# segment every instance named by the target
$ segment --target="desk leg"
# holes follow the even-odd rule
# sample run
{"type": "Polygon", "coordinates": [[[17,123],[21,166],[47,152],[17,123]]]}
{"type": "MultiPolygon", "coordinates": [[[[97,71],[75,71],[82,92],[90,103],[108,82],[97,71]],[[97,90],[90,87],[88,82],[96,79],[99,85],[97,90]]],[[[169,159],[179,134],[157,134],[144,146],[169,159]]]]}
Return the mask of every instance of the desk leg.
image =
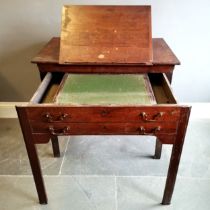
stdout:
{"type": "Polygon", "coordinates": [[[156,143],[155,152],[154,159],[160,159],[161,158],[162,148],[162,144],[158,138],[156,139],[156,143]]]}
{"type": "Polygon", "coordinates": [[[60,152],[58,138],[57,136],[52,136],[51,139],[53,151],[54,157],[60,157],[60,152]]]}
{"type": "Polygon", "coordinates": [[[191,109],[187,107],[183,107],[181,113],[180,112],[181,115],[178,129],[177,134],[174,145],[173,145],[171,157],[168,172],[164,194],[162,202],[163,205],[167,205],[170,204],[174,188],[178,170],[180,160],[185,136],[189,118],[190,110],[191,109]]]}
{"type": "Polygon", "coordinates": [[[44,184],[43,178],[42,174],[39,160],[36,148],[36,145],[34,144],[33,137],[29,124],[27,120],[27,115],[25,110],[24,107],[16,107],[21,127],[25,143],[26,148],[32,171],[36,187],[39,199],[40,204],[47,204],[47,197],[44,184]]]}
{"type": "Polygon", "coordinates": [[[167,77],[170,83],[171,84],[173,76],[173,70],[170,72],[166,73],[166,77],[167,77]]]}

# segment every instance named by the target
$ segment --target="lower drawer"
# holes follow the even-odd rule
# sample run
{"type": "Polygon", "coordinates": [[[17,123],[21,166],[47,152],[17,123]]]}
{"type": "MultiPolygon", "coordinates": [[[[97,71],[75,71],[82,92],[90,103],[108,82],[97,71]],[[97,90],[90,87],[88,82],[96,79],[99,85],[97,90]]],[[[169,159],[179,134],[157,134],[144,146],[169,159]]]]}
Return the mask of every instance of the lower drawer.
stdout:
{"type": "Polygon", "coordinates": [[[168,133],[166,134],[172,134],[176,133],[177,129],[177,123],[173,122],[173,123],[122,123],[43,123],[31,122],[31,128],[33,133],[47,133],[53,135],[108,135],[106,134],[113,135],[152,135],[168,133]]]}

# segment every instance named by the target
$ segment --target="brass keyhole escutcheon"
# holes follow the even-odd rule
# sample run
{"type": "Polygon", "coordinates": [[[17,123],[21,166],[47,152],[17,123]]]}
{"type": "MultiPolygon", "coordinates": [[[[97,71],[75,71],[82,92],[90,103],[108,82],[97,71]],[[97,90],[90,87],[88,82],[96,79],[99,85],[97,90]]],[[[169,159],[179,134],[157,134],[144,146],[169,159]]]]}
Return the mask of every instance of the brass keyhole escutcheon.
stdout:
{"type": "Polygon", "coordinates": [[[102,116],[105,116],[109,114],[109,111],[107,110],[102,110],[101,113],[102,116]]]}

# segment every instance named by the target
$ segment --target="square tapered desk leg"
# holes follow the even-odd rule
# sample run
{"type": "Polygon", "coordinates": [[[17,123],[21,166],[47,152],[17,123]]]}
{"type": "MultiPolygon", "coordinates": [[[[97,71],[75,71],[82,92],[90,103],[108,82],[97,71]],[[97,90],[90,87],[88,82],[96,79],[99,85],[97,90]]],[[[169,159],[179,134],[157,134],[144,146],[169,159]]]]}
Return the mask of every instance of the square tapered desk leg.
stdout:
{"type": "Polygon", "coordinates": [[[37,191],[39,199],[40,204],[47,204],[47,197],[45,189],[44,182],[42,174],[39,160],[37,152],[35,143],[34,142],[33,135],[32,135],[29,123],[27,119],[26,111],[25,109],[20,107],[16,107],[17,112],[18,114],[19,120],[21,127],[25,143],[27,152],[29,159],[33,175],[37,191]]]}
{"type": "Polygon", "coordinates": [[[157,137],[156,141],[155,152],[154,159],[160,159],[161,158],[162,148],[162,143],[161,142],[157,137]]]}
{"type": "Polygon", "coordinates": [[[176,180],[178,169],[182,151],[183,146],[186,132],[189,118],[190,113],[190,109],[186,107],[183,107],[180,114],[180,120],[175,141],[173,145],[172,151],[169,168],[164,192],[162,203],[164,205],[169,205],[171,201],[172,196],[176,180]]]}
{"type": "Polygon", "coordinates": [[[58,137],[57,136],[53,136],[52,135],[51,140],[53,151],[54,157],[60,157],[60,150],[59,146],[58,137]]]}

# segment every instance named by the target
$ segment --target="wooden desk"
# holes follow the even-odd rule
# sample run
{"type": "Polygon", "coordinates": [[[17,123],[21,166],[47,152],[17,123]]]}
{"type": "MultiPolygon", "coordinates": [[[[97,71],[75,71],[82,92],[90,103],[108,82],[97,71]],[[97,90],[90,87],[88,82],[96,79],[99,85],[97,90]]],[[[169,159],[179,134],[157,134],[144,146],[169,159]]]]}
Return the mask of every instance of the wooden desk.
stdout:
{"type": "MultiPolygon", "coordinates": [[[[120,45],[129,49],[130,54],[123,59],[112,52],[116,58],[116,62],[113,62],[113,57],[105,61],[98,61],[95,53],[92,53],[93,57],[89,56],[87,62],[83,61],[77,62],[78,57],[74,57],[74,62],[60,64],[59,56],[60,42],[60,38],[52,38],[49,42],[32,61],[37,64],[41,76],[42,82],[27,106],[17,106],[17,110],[36,186],[40,203],[47,204],[47,198],[40,166],[39,160],[36,149],[36,144],[43,144],[52,141],[54,156],[60,156],[57,136],[70,135],[152,135],[157,137],[155,152],[155,158],[160,158],[161,154],[162,144],[172,144],[173,146],[171,157],[162,204],[170,204],[176,179],[180,159],[189,117],[191,107],[178,105],[170,87],[174,66],[180,63],[163,39],[151,39],[147,37],[142,38],[138,45],[146,45],[148,50],[144,51],[142,56],[132,56],[132,50],[131,46],[135,46],[135,42],[138,37],[132,37],[130,41],[126,41],[123,32],[117,40],[118,45],[120,40],[125,40],[126,46],[120,45]],[[53,99],[58,92],[64,73],[78,73],[88,74],[92,73],[105,74],[130,74],[147,73],[157,104],[147,105],[136,105],[112,106],[108,105],[88,106],[67,104],[63,105],[53,103],[53,99]]],[[[103,35],[101,29],[98,29],[95,24],[91,24],[91,20],[95,22],[94,15],[98,16],[106,20],[100,24],[105,24],[107,30],[113,30],[109,33],[115,33],[112,27],[107,27],[110,23],[110,15],[119,16],[119,11],[121,11],[120,15],[126,19],[120,23],[125,30],[128,25],[132,21],[137,34],[141,35],[142,30],[146,30],[148,34],[151,34],[150,27],[146,29],[137,30],[139,18],[145,18],[148,25],[150,19],[149,15],[150,7],[110,6],[79,6],[85,13],[78,13],[82,16],[73,15],[73,22],[79,20],[79,23],[88,20],[91,28],[96,33],[93,39],[102,40],[98,34],[103,35]],[[97,13],[100,8],[101,12],[97,13]],[[126,15],[122,16],[125,11],[126,15]]],[[[80,47],[80,41],[89,44],[91,40],[78,39],[74,42],[80,47]]],[[[71,16],[79,8],[73,5],[71,16]]],[[[83,24],[78,33],[79,33],[87,26],[83,24]]],[[[101,46],[97,44],[97,49],[93,48],[98,52],[101,46]]],[[[75,27],[70,28],[74,34],[75,27]]],[[[110,42],[103,42],[103,44],[109,43],[108,49],[110,47],[110,42]]],[[[104,58],[100,53],[98,59],[104,58]]],[[[70,58],[75,55],[71,53],[70,58]]],[[[113,43],[113,47],[118,47],[113,43]]],[[[143,46],[138,46],[139,50],[143,46]]]]}

